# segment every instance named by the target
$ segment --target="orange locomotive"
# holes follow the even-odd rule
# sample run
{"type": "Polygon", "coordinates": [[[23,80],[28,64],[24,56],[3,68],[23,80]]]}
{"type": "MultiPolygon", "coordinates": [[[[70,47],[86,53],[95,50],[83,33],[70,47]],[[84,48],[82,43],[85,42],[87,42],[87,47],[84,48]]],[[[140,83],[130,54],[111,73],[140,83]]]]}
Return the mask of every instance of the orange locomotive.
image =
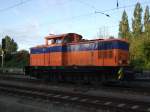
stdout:
{"type": "Polygon", "coordinates": [[[27,66],[25,70],[26,71],[26,75],[29,75],[40,78],[44,77],[50,79],[48,80],[61,81],[81,81],[86,82],[97,81],[106,79],[109,80],[113,79],[117,79],[118,75],[118,71],[121,67],[125,67],[128,66],[129,58],[129,45],[125,40],[119,39],[104,39],[86,40],[82,39],[82,36],[74,33],[66,33],[68,34],[56,35],[51,35],[46,37],[45,40],[45,45],[36,46],[31,48],[30,61],[30,66],[27,66]]]}

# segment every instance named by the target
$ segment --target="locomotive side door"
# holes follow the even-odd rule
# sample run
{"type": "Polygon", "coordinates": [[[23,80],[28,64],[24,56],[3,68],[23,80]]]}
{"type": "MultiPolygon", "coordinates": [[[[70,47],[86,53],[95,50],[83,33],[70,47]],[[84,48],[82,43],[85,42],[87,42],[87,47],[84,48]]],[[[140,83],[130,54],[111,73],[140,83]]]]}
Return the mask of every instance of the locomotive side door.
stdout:
{"type": "Polygon", "coordinates": [[[70,47],[69,43],[72,43],[74,40],[74,35],[70,34],[66,36],[65,36],[63,40],[62,50],[63,48],[62,57],[62,63],[65,67],[66,66],[70,63],[68,63],[69,61],[69,53],[68,55],[69,51],[68,53],[68,47],[70,47]]]}
{"type": "Polygon", "coordinates": [[[48,48],[44,48],[44,66],[49,66],[50,62],[50,56],[49,49],[48,48]]]}
{"type": "Polygon", "coordinates": [[[67,54],[69,53],[66,52],[67,48],[67,46],[68,45],[64,44],[62,46],[62,64],[63,66],[67,65],[68,59],[67,55],[68,56],[67,54]]]}
{"type": "Polygon", "coordinates": [[[103,66],[104,64],[104,53],[103,46],[104,48],[103,42],[98,42],[98,54],[99,64],[97,65],[103,66]]]}
{"type": "Polygon", "coordinates": [[[93,65],[94,61],[93,63],[94,59],[93,61],[94,57],[94,52],[92,51],[89,53],[91,54],[90,59],[90,65],[93,65]]]}
{"type": "Polygon", "coordinates": [[[92,43],[91,48],[92,46],[92,49],[90,53],[91,54],[90,57],[90,65],[93,65],[95,60],[94,59],[94,50],[96,43],[92,43]]]}

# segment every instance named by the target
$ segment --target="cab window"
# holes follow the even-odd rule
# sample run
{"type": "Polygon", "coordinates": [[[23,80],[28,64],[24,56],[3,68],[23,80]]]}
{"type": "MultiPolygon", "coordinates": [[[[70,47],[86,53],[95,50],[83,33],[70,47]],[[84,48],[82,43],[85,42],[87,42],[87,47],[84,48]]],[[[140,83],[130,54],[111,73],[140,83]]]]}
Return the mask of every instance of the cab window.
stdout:
{"type": "Polygon", "coordinates": [[[62,39],[56,39],[56,44],[61,44],[62,43],[62,39]]]}
{"type": "Polygon", "coordinates": [[[57,43],[56,42],[56,40],[54,39],[52,39],[48,41],[48,45],[53,44],[57,43]]]}

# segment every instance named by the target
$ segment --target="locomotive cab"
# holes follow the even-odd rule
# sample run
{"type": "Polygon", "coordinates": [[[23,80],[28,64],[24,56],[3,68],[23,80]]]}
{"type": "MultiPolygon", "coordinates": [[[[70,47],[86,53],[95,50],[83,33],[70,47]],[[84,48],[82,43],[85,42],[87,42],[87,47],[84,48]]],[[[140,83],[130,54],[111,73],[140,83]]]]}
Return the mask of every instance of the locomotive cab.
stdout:
{"type": "Polygon", "coordinates": [[[45,38],[45,44],[47,45],[51,45],[62,44],[71,43],[80,42],[82,38],[82,36],[74,33],[67,33],[69,34],[57,35],[51,35],[45,38]]]}

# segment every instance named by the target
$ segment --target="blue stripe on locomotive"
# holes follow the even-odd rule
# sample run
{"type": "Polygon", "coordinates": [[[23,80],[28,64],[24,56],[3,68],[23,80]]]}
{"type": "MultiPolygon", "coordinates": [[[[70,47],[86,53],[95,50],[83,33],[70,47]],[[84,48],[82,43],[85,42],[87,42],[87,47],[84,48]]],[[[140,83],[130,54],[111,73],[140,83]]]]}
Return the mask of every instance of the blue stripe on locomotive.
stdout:
{"type": "Polygon", "coordinates": [[[68,46],[56,46],[44,48],[45,47],[41,48],[31,48],[31,54],[47,53],[50,52],[65,52],[78,51],[82,51],[97,50],[103,50],[116,49],[129,50],[129,46],[128,43],[120,41],[109,41],[111,42],[107,41],[109,42],[99,42],[84,44],[66,45],[68,46]]]}

